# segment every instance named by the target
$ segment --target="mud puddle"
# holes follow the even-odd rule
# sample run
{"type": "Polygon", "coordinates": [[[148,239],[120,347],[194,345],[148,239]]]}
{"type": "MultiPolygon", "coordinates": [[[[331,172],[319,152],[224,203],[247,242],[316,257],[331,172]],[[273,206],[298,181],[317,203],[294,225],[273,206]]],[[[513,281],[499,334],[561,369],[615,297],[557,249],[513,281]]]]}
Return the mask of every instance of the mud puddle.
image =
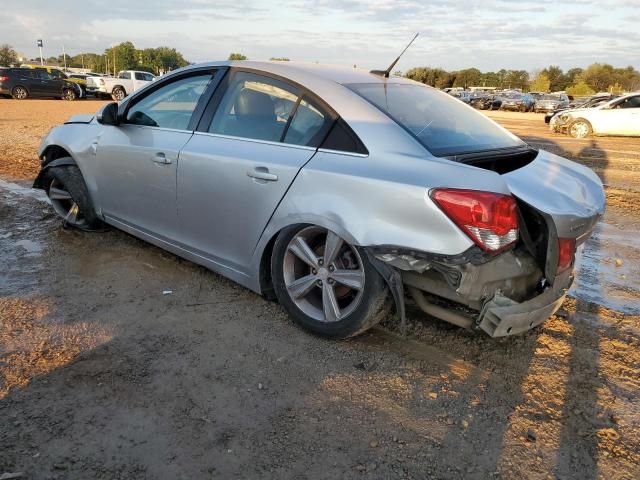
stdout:
{"type": "Polygon", "coordinates": [[[638,271],[638,262],[640,258],[640,239],[635,231],[608,223],[600,223],[596,228],[592,236],[579,250],[576,262],[576,278],[569,294],[577,299],[597,304],[626,314],[635,315],[640,314],[640,305],[637,300],[640,295],[640,275],[638,271]]]}

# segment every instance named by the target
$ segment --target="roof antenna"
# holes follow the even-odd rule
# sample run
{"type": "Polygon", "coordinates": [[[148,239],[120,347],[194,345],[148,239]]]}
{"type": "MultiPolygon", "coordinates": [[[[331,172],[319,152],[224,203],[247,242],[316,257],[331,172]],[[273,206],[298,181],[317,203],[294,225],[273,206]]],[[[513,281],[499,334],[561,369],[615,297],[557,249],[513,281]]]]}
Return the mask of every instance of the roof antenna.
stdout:
{"type": "Polygon", "coordinates": [[[389,78],[390,73],[393,68],[397,63],[401,57],[411,45],[415,40],[418,37],[419,33],[416,33],[414,37],[400,54],[390,66],[384,71],[380,70],[371,70],[370,73],[381,76],[385,78],[389,78]]]}

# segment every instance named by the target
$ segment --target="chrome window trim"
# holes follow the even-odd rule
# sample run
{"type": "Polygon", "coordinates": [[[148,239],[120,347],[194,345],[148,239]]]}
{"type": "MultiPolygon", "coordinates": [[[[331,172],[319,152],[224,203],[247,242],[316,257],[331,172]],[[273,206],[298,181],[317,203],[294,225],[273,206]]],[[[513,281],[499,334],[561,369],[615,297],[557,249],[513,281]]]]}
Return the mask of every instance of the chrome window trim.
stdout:
{"type": "Polygon", "coordinates": [[[299,145],[281,142],[277,142],[257,139],[246,137],[242,137],[220,134],[208,132],[194,131],[194,135],[198,135],[207,136],[226,139],[244,141],[254,143],[270,145],[312,151],[316,151],[317,148],[303,145],[299,145]]]}
{"type": "Polygon", "coordinates": [[[354,152],[343,151],[339,150],[335,150],[324,148],[318,148],[318,152],[326,153],[330,154],[345,155],[355,157],[364,158],[368,158],[370,154],[365,154],[354,152]]]}
{"type": "Polygon", "coordinates": [[[195,131],[188,129],[176,129],[164,127],[158,127],[147,125],[143,125],[127,123],[123,123],[117,126],[119,127],[123,127],[125,126],[131,128],[137,128],[152,129],[160,131],[176,132],[181,133],[193,134],[195,131]]]}

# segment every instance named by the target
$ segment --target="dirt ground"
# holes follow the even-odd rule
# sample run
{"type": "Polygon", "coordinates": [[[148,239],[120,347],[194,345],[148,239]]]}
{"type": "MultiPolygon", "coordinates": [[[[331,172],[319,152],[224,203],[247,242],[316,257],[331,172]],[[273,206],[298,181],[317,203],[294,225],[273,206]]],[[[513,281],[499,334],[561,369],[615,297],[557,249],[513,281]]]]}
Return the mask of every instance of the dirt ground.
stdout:
{"type": "Polygon", "coordinates": [[[35,152],[41,136],[72,114],[95,112],[100,102],[18,101],[0,99],[0,474],[22,472],[29,479],[371,478],[532,479],[639,479],[640,470],[640,216],[637,211],[640,188],[640,139],[604,138],[577,140],[547,132],[542,115],[494,112],[488,114],[533,145],[576,159],[594,168],[607,184],[608,209],[604,220],[582,252],[576,284],[563,308],[541,327],[521,336],[496,340],[444,324],[410,308],[408,340],[398,336],[394,317],[364,336],[343,343],[319,339],[297,329],[278,306],[206,270],[116,230],[89,234],[64,229],[41,194],[27,187],[39,168],[35,152]]]}

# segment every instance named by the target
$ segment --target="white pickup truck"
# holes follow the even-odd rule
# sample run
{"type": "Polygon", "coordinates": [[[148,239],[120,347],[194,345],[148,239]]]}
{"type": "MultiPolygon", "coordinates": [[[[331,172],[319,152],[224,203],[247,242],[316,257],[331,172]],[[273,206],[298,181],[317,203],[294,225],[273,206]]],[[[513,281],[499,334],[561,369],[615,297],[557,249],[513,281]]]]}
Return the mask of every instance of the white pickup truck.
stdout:
{"type": "Polygon", "coordinates": [[[110,95],[116,101],[121,101],[128,95],[134,92],[149,83],[155,80],[155,76],[151,73],[142,71],[127,70],[118,72],[117,77],[107,77],[91,76],[87,77],[87,91],[98,96],[110,95]]]}

